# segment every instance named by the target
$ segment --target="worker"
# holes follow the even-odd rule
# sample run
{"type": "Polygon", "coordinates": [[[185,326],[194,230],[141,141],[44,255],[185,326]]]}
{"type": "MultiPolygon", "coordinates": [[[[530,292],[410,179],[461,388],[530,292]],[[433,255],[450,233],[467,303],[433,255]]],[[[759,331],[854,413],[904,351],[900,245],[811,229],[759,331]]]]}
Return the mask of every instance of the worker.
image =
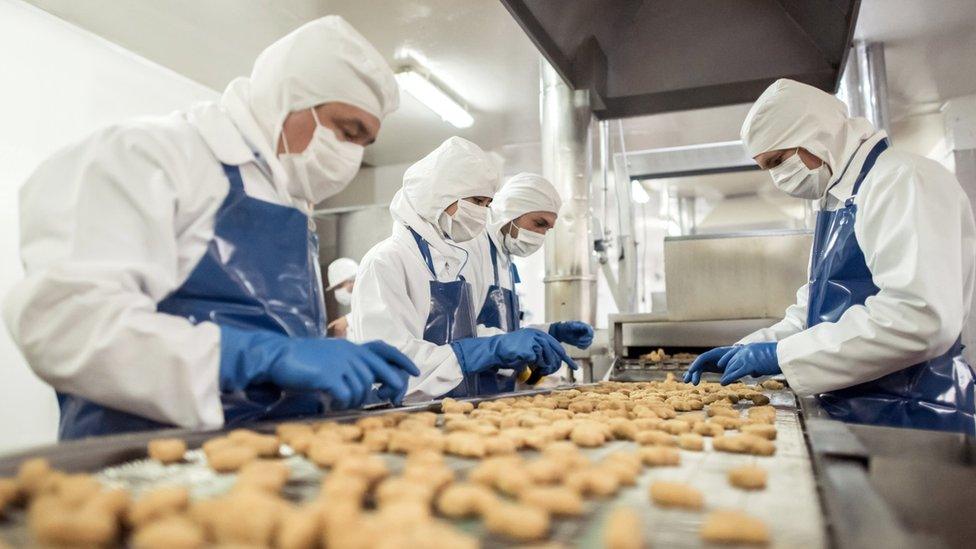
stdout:
{"type": "Polygon", "coordinates": [[[395,195],[389,208],[394,220],[393,234],[372,248],[362,260],[353,295],[349,327],[350,341],[378,339],[391,343],[414,361],[422,374],[410,379],[407,401],[427,400],[444,396],[470,396],[497,392],[501,389],[492,385],[499,369],[519,370],[532,366],[547,375],[559,369],[561,363],[574,364],[556,340],[540,330],[525,329],[490,337],[476,338],[475,312],[470,285],[461,275],[469,256],[459,244],[477,237],[485,230],[489,205],[498,185],[499,175],[489,156],[472,142],[452,136],[404,173],[402,188],[395,195]]]}
{"type": "Polygon", "coordinates": [[[309,22],[268,47],[256,60],[250,77],[233,80],[221,98],[165,117],[134,120],[101,130],[54,154],[29,178],[21,192],[21,251],[27,277],[13,288],[3,305],[7,327],[35,372],[56,389],[61,410],[61,439],[166,427],[217,428],[254,420],[320,413],[325,407],[350,408],[364,402],[377,382],[380,395],[394,398],[405,389],[407,375],[420,373],[399,351],[382,343],[359,345],[325,337],[325,318],[311,206],[345,188],[359,168],[364,147],[373,142],[385,116],[398,106],[398,87],[385,59],[342,18],[331,16],[309,22]]]}
{"type": "MultiPolygon", "coordinates": [[[[508,180],[496,195],[490,206],[488,229],[476,238],[461,245],[471,255],[462,275],[472,283],[476,305],[480,304],[477,320],[478,335],[493,335],[515,331],[521,327],[521,312],[515,286],[521,280],[511,256],[527,257],[541,249],[548,231],[554,227],[561,207],[561,199],[555,187],[542,176],[529,173],[519,173],[508,180]]],[[[545,331],[558,341],[584,349],[591,345],[594,333],[591,326],[581,321],[564,321],[534,327],[545,331]]]]}
{"type": "MultiPolygon", "coordinates": [[[[330,263],[327,269],[327,278],[330,285],[325,291],[332,292],[335,299],[339,305],[346,307],[350,306],[352,293],[355,283],[355,278],[359,267],[355,260],[343,257],[337,259],[330,263]]],[[[347,333],[348,323],[347,315],[342,315],[327,324],[327,329],[332,337],[345,338],[347,333]]]]}
{"type": "Polygon", "coordinates": [[[703,371],[722,372],[721,383],[727,384],[743,377],[782,374],[798,395],[818,395],[820,404],[833,417],[850,422],[974,433],[974,371],[962,357],[961,335],[973,294],[976,275],[976,225],[965,194],[952,174],[935,161],[890,147],[885,132],[876,130],[865,118],[849,118],[844,104],[829,94],[804,84],[785,79],[774,82],[751,108],[740,131],[744,145],[761,169],[768,170],[776,187],[795,197],[817,201],[818,212],[808,282],[797,293],[797,300],[779,323],[751,334],[732,347],[721,347],[701,354],[684,378],[697,384],[703,371]]]}

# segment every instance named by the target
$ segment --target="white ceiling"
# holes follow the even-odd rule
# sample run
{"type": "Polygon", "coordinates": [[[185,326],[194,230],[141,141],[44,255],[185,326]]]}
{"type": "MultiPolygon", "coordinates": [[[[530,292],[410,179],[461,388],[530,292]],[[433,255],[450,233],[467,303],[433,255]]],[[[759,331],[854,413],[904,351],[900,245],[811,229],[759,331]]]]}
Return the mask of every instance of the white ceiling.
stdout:
{"type": "MultiPolygon", "coordinates": [[[[471,105],[476,121],[473,127],[458,133],[492,150],[538,142],[538,52],[498,0],[130,0],[28,0],[46,10],[217,90],[222,89],[231,78],[247,73],[254,58],[267,44],[309,19],[334,12],[345,17],[396,66],[396,54],[406,47],[426,60],[429,69],[471,105]]],[[[885,42],[892,116],[899,131],[911,133],[924,126],[925,140],[932,139],[938,120],[930,115],[926,125],[910,118],[935,111],[945,99],[976,92],[976,0],[863,0],[856,37],[885,42]]],[[[734,140],[748,106],[733,106],[628,119],[622,122],[629,150],[734,140]]],[[[389,164],[414,160],[457,131],[407,96],[400,110],[387,120],[378,142],[367,153],[368,163],[389,164]]],[[[907,134],[901,142],[912,143],[913,136],[907,134]]]]}
{"type": "Polygon", "coordinates": [[[398,111],[386,120],[378,142],[367,150],[366,162],[373,164],[390,164],[416,160],[453,134],[464,136],[491,150],[506,144],[538,140],[538,66],[540,55],[498,0],[124,0],[27,0],[41,8],[214,89],[221,91],[232,78],[248,74],[255,57],[271,42],[307,21],[328,14],[341,14],[384,54],[392,66],[397,67],[399,54],[407,49],[425,62],[429,70],[468,103],[476,123],[466,130],[457,130],[407,95],[398,111]]]}

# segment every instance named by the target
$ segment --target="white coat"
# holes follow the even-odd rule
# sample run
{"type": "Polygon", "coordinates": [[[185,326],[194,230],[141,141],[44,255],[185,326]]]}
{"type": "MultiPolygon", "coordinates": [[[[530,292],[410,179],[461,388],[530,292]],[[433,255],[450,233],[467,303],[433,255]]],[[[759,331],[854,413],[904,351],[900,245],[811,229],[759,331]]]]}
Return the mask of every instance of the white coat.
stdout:
{"type": "Polygon", "coordinates": [[[394,346],[414,361],[422,374],[417,378],[411,378],[405,400],[414,402],[432,399],[448,393],[462,381],[463,377],[459,363],[450,344],[437,345],[423,339],[431,298],[429,283],[433,278],[408,227],[413,229],[429,243],[437,280],[443,282],[455,281],[468,257],[464,250],[444,237],[438,226],[438,217],[443,210],[457,200],[475,196],[493,197],[499,183],[497,171],[486,154],[473,143],[456,137],[447,140],[434,151],[408,169],[404,176],[404,184],[391,203],[390,210],[395,222],[392,235],[372,248],[362,259],[352,298],[348,337],[353,342],[381,340],[394,346]]]}
{"type": "Polygon", "coordinates": [[[214,216],[230,188],[219,162],[240,165],[246,193],[256,198],[284,205],[301,205],[270,180],[228,115],[217,104],[205,103],[185,113],[137,121],[104,129],[54,155],[40,166],[21,190],[21,232],[21,252],[27,277],[13,287],[4,304],[5,323],[36,374],[56,388],[119,410],[184,427],[219,427],[224,422],[219,393],[220,332],[217,325],[207,322],[194,325],[184,318],[156,312],[156,304],[181,285],[196,266],[213,236],[214,216]]]}
{"type": "MultiPolygon", "coordinates": [[[[790,386],[800,395],[811,395],[864,383],[942,354],[956,341],[968,316],[976,282],[976,224],[967,199],[956,178],[936,161],[895,149],[889,149],[881,154],[853,201],[858,208],[853,229],[879,292],[863,304],[850,307],[837,322],[822,323],[807,330],[807,286],[798,289],[796,304],[788,308],[783,321],[745,337],[740,343],[778,340],[777,359],[790,386]]],[[[853,183],[869,150],[886,135],[878,131],[859,147],[843,180],[829,191],[821,206],[828,210],[838,210],[851,195],[853,183]]]]}
{"type": "Polygon", "coordinates": [[[394,76],[381,55],[341,17],[330,16],[311,21],[269,46],[257,59],[250,77],[233,81],[219,103],[207,103],[160,118],[145,118],[103,129],[53,155],[37,169],[21,189],[21,253],[26,275],[5,298],[3,314],[8,330],[37,375],[57,389],[105,406],[160,422],[190,428],[220,427],[224,421],[219,390],[220,328],[209,321],[194,325],[185,318],[157,312],[157,304],[185,282],[213,240],[215,216],[228,193],[229,183],[220,163],[239,166],[246,194],[254,198],[310,212],[306,189],[290,181],[275,151],[282,123],[289,113],[334,100],[353,104],[381,118],[396,108],[399,96],[394,76]]]}

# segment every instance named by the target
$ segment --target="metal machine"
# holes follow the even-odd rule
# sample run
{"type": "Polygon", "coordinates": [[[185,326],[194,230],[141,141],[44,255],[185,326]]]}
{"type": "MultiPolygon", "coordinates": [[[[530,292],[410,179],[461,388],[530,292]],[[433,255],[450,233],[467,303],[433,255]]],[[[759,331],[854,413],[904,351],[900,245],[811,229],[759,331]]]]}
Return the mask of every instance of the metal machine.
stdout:
{"type": "Polygon", "coordinates": [[[794,293],[806,280],[805,266],[812,240],[811,231],[766,232],[668,237],[664,246],[667,312],[657,313],[609,315],[609,339],[613,364],[610,377],[616,380],[641,380],[655,377],[654,372],[684,370],[697,354],[716,346],[731,345],[753,331],[770,326],[778,321],[787,307],[794,302],[794,293]]]}

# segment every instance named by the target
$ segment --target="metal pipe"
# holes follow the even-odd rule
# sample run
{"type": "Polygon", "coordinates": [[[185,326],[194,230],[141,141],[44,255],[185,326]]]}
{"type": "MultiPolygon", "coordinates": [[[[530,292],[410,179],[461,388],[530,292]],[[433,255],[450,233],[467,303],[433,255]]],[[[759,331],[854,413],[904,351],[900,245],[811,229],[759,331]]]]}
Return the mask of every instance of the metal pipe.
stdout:
{"type": "Polygon", "coordinates": [[[890,120],[888,102],[888,92],[884,46],[882,42],[867,42],[859,41],[853,44],[837,95],[848,105],[850,115],[867,118],[877,128],[890,132],[890,120]]]}
{"type": "Polygon", "coordinates": [[[548,233],[545,249],[545,312],[547,321],[578,319],[594,324],[596,319],[596,268],[592,251],[592,237],[590,233],[591,149],[590,130],[592,115],[587,90],[571,90],[547,61],[541,60],[541,144],[543,175],[554,184],[564,199],[564,205],[555,228],[548,233]]]}
{"type": "Polygon", "coordinates": [[[697,224],[696,197],[692,196],[677,196],[678,222],[682,236],[697,234],[697,224]]]}
{"type": "Polygon", "coordinates": [[[622,299],[616,301],[619,313],[636,312],[639,292],[638,249],[636,236],[635,205],[632,199],[630,169],[622,120],[617,120],[617,126],[620,152],[614,156],[614,180],[616,191],[619,251],[618,260],[618,282],[622,299]]]}
{"type": "Polygon", "coordinates": [[[601,195],[601,220],[603,231],[604,232],[598,237],[606,241],[609,237],[608,221],[608,206],[609,176],[610,148],[609,144],[610,140],[609,129],[607,120],[601,120],[599,123],[599,138],[602,192],[601,195]]]}
{"type": "Polygon", "coordinates": [[[856,46],[857,50],[858,70],[861,76],[862,94],[866,117],[879,129],[890,132],[890,122],[888,106],[887,80],[884,47],[883,43],[875,42],[868,43],[858,42],[856,46]]]}

